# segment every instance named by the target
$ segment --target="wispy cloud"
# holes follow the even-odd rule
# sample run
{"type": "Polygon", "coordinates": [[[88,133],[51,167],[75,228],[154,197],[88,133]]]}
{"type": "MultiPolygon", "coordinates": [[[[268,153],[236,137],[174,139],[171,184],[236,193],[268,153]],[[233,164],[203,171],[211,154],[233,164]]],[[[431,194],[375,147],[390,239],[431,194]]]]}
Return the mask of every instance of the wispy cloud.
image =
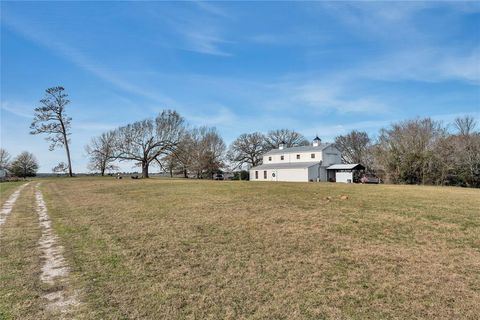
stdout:
{"type": "Polygon", "coordinates": [[[297,93],[295,97],[305,104],[321,112],[333,110],[341,114],[350,113],[384,113],[390,110],[388,106],[377,98],[366,95],[360,98],[355,98],[348,94],[346,88],[349,86],[341,82],[333,85],[325,83],[309,83],[296,89],[297,93]]]}
{"type": "Polygon", "coordinates": [[[187,116],[187,120],[194,125],[199,126],[207,125],[210,126],[223,126],[230,125],[239,119],[230,109],[223,106],[216,106],[215,108],[216,112],[207,114],[195,114],[187,116]]]}
{"type": "Polygon", "coordinates": [[[344,73],[345,77],[375,80],[395,81],[410,80],[430,82],[435,82],[447,80],[457,80],[480,84],[480,46],[471,50],[456,51],[443,48],[429,47],[417,47],[406,51],[385,55],[374,62],[365,64],[344,73]]]}
{"type": "Polygon", "coordinates": [[[149,90],[123,79],[120,75],[116,74],[109,70],[104,66],[102,66],[90,59],[79,50],[62,42],[55,38],[49,36],[37,26],[33,26],[10,14],[4,14],[2,17],[2,23],[6,24],[11,29],[37,44],[49,49],[54,53],[64,58],[74,64],[78,67],[111,84],[118,88],[134,94],[139,95],[156,102],[161,103],[172,103],[173,99],[149,90]]]}
{"type": "Polygon", "coordinates": [[[403,1],[397,2],[393,1],[385,2],[367,2],[369,1],[347,2],[340,1],[336,2],[322,2],[314,3],[313,7],[316,7],[336,18],[335,19],[349,27],[349,31],[361,37],[401,37],[407,33],[410,37],[418,35],[416,29],[412,27],[411,21],[417,15],[434,4],[428,1],[421,2],[417,1],[403,1]]]}
{"type": "MultiPolygon", "coordinates": [[[[336,136],[348,133],[353,130],[357,130],[366,131],[373,138],[375,138],[381,128],[387,128],[394,123],[406,120],[403,118],[393,118],[386,120],[366,120],[350,122],[339,122],[332,124],[323,123],[317,126],[301,130],[302,134],[309,136],[319,135],[324,138],[332,142],[336,136]]],[[[429,117],[436,121],[440,121],[444,125],[451,128],[450,124],[458,117],[470,116],[480,120],[480,112],[460,112],[458,113],[453,113],[430,115],[429,117]]]]}
{"type": "Polygon", "coordinates": [[[480,47],[470,42],[463,43],[457,39],[451,46],[447,44],[458,36],[454,33],[455,28],[450,28],[448,23],[455,23],[465,14],[478,14],[480,10],[480,2],[445,2],[427,1],[377,2],[361,2],[326,2],[316,3],[310,6],[327,13],[343,24],[350,33],[354,35],[355,39],[366,39],[376,42],[381,49],[374,53],[368,55],[368,60],[357,59],[356,64],[347,70],[336,70],[340,74],[351,79],[363,79],[389,81],[400,81],[409,80],[429,82],[437,82],[447,80],[458,80],[476,84],[480,83],[480,47]],[[425,19],[425,15],[429,10],[444,10],[443,21],[435,21],[436,25],[443,26],[441,34],[432,34],[431,30],[421,23],[425,19]]]}
{"type": "Polygon", "coordinates": [[[201,9],[208,13],[219,16],[227,18],[231,18],[231,15],[223,8],[210,2],[197,0],[192,2],[201,9]]]}
{"type": "Polygon", "coordinates": [[[231,56],[231,54],[221,49],[219,45],[230,42],[221,37],[213,31],[203,30],[187,30],[183,32],[183,33],[189,45],[189,50],[196,52],[212,55],[223,56],[231,56]]]}
{"type": "Polygon", "coordinates": [[[225,32],[224,21],[232,19],[227,11],[220,7],[208,2],[200,1],[193,1],[188,5],[176,6],[174,10],[146,10],[145,14],[152,19],[160,22],[165,25],[169,32],[175,35],[175,38],[170,41],[169,46],[177,49],[209,55],[227,57],[233,55],[224,47],[234,42],[225,36],[225,32]]]}
{"type": "Polygon", "coordinates": [[[0,108],[2,112],[7,112],[15,115],[19,117],[33,119],[32,107],[28,108],[23,104],[14,103],[7,101],[1,101],[0,104],[0,108]]]}

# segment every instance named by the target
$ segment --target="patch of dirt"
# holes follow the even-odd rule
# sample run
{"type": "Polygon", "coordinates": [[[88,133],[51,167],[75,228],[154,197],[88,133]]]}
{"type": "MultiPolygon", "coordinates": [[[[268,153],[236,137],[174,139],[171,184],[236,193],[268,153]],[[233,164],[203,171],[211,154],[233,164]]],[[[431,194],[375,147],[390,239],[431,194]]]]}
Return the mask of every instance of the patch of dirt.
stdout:
{"type": "Polygon", "coordinates": [[[51,310],[52,311],[60,311],[64,312],[67,310],[71,307],[78,305],[77,299],[76,299],[75,295],[67,296],[65,295],[63,291],[56,291],[44,295],[44,296],[48,301],[47,309],[51,310]]]}
{"type": "Polygon", "coordinates": [[[63,256],[64,248],[57,243],[58,237],[54,234],[45,201],[37,183],[35,193],[37,207],[36,207],[42,234],[39,242],[39,246],[42,253],[42,257],[43,264],[41,269],[40,280],[45,283],[52,286],[59,283],[63,283],[56,291],[43,295],[48,302],[47,309],[53,311],[64,313],[68,311],[70,307],[78,304],[77,299],[75,294],[68,294],[66,288],[66,278],[69,272],[68,266],[63,256]]]}
{"type": "Polygon", "coordinates": [[[29,183],[26,183],[17,188],[17,190],[13,192],[3,205],[0,211],[0,226],[1,226],[5,223],[8,216],[11,212],[15,203],[21,192],[29,183]]]}

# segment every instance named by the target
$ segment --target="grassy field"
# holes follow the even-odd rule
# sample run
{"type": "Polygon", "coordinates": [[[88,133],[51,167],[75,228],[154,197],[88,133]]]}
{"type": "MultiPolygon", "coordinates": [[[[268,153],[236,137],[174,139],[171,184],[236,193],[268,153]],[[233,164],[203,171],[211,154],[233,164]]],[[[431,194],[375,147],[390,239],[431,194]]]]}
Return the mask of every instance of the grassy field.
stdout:
{"type": "Polygon", "coordinates": [[[0,205],[3,204],[3,203],[7,198],[15,189],[17,187],[25,183],[25,181],[16,181],[14,182],[8,182],[0,183],[0,205]]]}
{"type": "MultiPolygon", "coordinates": [[[[480,190],[469,189],[411,186],[319,184],[309,183],[273,183],[167,180],[117,180],[109,178],[44,179],[41,186],[56,233],[65,249],[65,257],[70,267],[69,281],[81,301],[69,317],[81,319],[477,319],[480,312],[480,190]]],[[[0,241],[0,319],[48,319],[52,316],[45,309],[41,294],[50,289],[38,281],[40,262],[37,243],[40,236],[34,206],[34,182],[23,190],[3,229],[0,241]]]]}

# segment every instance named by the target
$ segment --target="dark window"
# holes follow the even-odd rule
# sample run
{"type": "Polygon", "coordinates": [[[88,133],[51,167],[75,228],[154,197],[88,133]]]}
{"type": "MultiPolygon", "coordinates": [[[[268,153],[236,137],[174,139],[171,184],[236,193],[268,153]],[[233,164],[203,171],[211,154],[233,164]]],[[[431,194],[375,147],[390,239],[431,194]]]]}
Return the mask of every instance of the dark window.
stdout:
{"type": "Polygon", "coordinates": [[[296,157],[298,159],[300,159],[300,155],[298,153],[296,157]]]}
{"type": "Polygon", "coordinates": [[[280,158],[280,160],[284,160],[284,157],[283,154],[280,158]]]}
{"type": "Polygon", "coordinates": [[[272,157],[269,157],[268,160],[271,161],[272,161],[272,157]]]}
{"type": "Polygon", "coordinates": [[[255,171],[255,179],[258,179],[258,171],[255,171]]]}
{"type": "Polygon", "coordinates": [[[311,155],[312,160],[313,159],[315,158],[315,154],[313,152],[311,155]]]}
{"type": "Polygon", "coordinates": [[[267,171],[264,171],[264,179],[267,179],[267,171]]]}

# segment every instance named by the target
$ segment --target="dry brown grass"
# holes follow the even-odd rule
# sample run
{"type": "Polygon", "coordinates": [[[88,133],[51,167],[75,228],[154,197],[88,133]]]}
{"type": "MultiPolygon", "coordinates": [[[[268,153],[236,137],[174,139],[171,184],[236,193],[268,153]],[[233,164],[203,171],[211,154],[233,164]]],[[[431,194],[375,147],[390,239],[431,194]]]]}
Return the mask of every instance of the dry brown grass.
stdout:
{"type": "MultiPolygon", "coordinates": [[[[65,248],[65,256],[71,267],[71,283],[80,293],[81,305],[75,318],[140,319],[380,319],[477,319],[480,309],[480,190],[410,186],[382,186],[329,184],[229,182],[171,180],[125,180],[76,178],[45,181],[42,188],[56,232],[65,248]]],[[[38,236],[38,230],[26,223],[25,228],[33,231],[19,235],[11,225],[1,239],[10,245],[2,266],[22,260],[23,242],[38,236]]],[[[13,293],[14,287],[27,284],[35,269],[35,257],[27,256],[24,279],[18,279],[0,293],[15,295],[13,308],[0,304],[11,315],[25,314],[20,304],[25,295],[13,293]]],[[[20,228],[35,215],[16,208],[7,222],[20,228]]],[[[41,302],[31,302],[40,305],[31,309],[30,317],[41,314],[41,302]]],[[[24,193],[21,204],[26,206],[29,198],[24,193]]],[[[27,286],[24,292],[36,292],[27,286]]]]}
{"type": "MultiPolygon", "coordinates": [[[[40,272],[40,255],[37,244],[40,234],[37,218],[35,211],[35,203],[32,185],[29,185],[22,191],[5,223],[1,228],[0,241],[0,319],[38,319],[44,316],[42,302],[39,298],[42,292],[42,288],[38,276],[40,272]]],[[[10,187],[9,193],[15,190],[10,187]]],[[[8,185],[13,187],[13,183],[8,183],[8,185]]],[[[2,194],[2,201],[6,199],[2,194]]]]}
{"type": "Polygon", "coordinates": [[[15,181],[13,182],[1,182],[0,185],[0,204],[1,206],[4,202],[13,191],[19,186],[27,182],[23,181],[15,181]]]}

